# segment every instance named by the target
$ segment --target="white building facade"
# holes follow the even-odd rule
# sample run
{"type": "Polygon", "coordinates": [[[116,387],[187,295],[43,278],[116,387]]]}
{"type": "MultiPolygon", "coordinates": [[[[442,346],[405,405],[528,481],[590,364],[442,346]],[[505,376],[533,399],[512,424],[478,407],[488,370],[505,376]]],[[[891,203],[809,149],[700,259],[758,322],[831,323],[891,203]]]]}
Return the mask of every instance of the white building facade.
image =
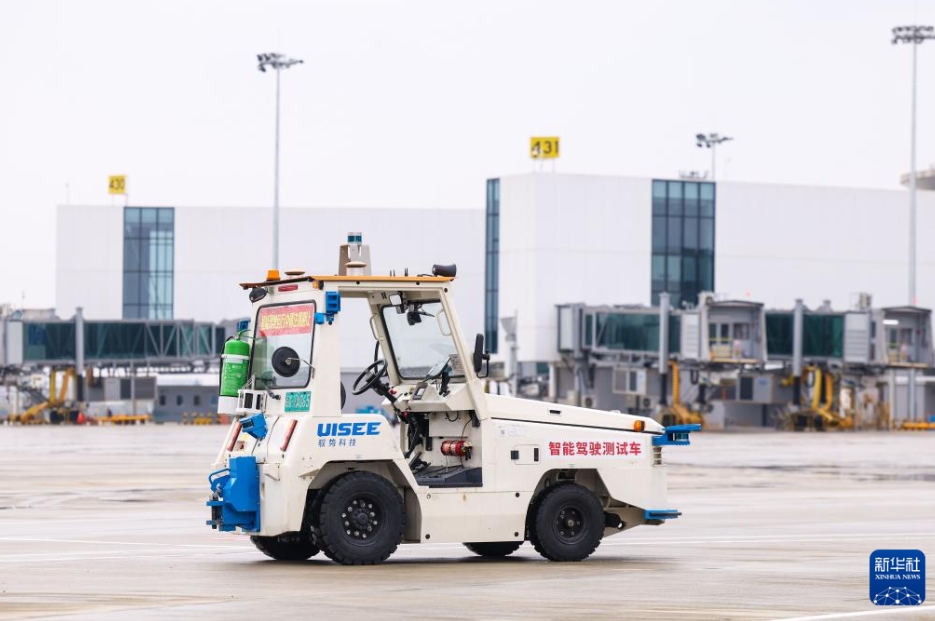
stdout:
{"type": "MultiPolygon", "coordinates": [[[[908,303],[908,193],[904,190],[877,190],[544,173],[530,173],[487,180],[487,203],[474,209],[396,209],[282,208],[281,216],[280,268],[335,273],[338,249],[349,231],[361,231],[371,247],[374,273],[427,273],[434,263],[458,263],[455,297],[465,333],[485,332],[489,349],[505,360],[508,349],[499,320],[516,315],[518,360],[541,369],[558,360],[556,304],[655,304],[661,291],[669,291],[674,303],[691,304],[699,291],[712,290],[732,298],[762,302],[769,308],[791,308],[798,297],[813,309],[828,299],[837,310],[850,307],[858,291],[872,294],[875,307],[908,303]]],[[[267,208],[70,206],[58,207],[56,310],[66,319],[81,305],[86,319],[167,318],[219,321],[244,317],[249,303],[237,283],[263,277],[271,262],[271,212],[267,208]]],[[[935,192],[918,192],[918,306],[935,307],[935,248],[925,241],[935,228],[935,192]]],[[[341,362],[345,368],[361,367],[370,361],[370,351],[341,362]]],[[[357,338],[362,352],[372,340],[365,326],[357,338]]]]}
{"type": "MultiPolygon", "coordinates": [[[[191,319],[214,322],[247,317],[250,305],[238,282],[262,280],[272,265],[272,214],[269,208],[93,206],[58,206],[57,217],[56,311],[60,318],[70,318],[80,305],[86,319],[191,319]]],[[[468,334],[482,330],[483,254],[483,209],[282,208],[280,219],[280,270],[301,269],[310,274],[336,274],[340,247],[350,231],[359,231],[371,249],[373,273],[429,273],[434,263],[459,265],[454,290],[463,327],[468,334]]],[[[346,308],[349,354],[342,362],[343,368],[360,368],[372,361],[373,341],[363,309],[346,308]]]]}
{"type": "MultiPolygon", "coordinates": [[[[882,190],[539,173],[494,178],[487,182],[485,285],[485,334],[500,355],[507,353],[499,319],[516,315],[518,361],[541,366],[557,360],[557,304],[656,304],[660,290],[670,292],[674,305],[695,303],[698,292],[712,290],[733,299],[763,302],[767,308],[792,308],[797,297],[814,309],[827,299],[836,310],[850,308],[859,292],[871,293],[874,306],[895,306],[908,304],[908,191],[882,190]]],[[[935,192],[918,192],[917,306],[935,308],[935,247],[925,241],[935,229],[935,192]]]]}

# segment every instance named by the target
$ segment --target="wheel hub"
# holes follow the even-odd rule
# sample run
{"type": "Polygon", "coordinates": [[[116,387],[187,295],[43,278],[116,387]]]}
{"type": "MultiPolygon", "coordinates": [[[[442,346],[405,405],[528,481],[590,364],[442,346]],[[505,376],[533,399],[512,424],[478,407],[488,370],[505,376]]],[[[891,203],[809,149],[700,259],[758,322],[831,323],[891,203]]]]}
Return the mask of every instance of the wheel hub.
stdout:
{"type": "Polygon", "coordinates": [[[582,512],[578,509],[574,507],[565,507],[559,513],[556,520],[558,535],[564,539],[573,540],[579,538],[582,534],[584,530],[584,522],[582,512]]]}
{"type": "Polygon", "coordinates": [[[378,509],[371,500],[363,498],[353,498],[347,505],[341,516],[346,535],[353,539],[365,540],[373,536],[380,524],[380,517],[378,513],[378,509]]]}

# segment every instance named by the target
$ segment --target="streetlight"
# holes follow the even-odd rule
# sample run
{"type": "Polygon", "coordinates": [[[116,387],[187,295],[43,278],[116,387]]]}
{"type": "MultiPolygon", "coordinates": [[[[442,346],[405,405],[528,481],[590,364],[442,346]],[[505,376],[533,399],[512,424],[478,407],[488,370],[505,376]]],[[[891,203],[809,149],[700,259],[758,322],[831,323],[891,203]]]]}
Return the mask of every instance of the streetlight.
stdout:
{"type": "Polygon", "coordinates": [[[280,132],[280,73],[282,69],[287,69],[293,65],[303,63],[303,60],[290,58],[280,53],[257,54],[258,66],[259,71],[265,73],[268,66],[276,71],[276,111],[275,134],[274,183],[273,226],[273,269],[279,269],[279,154],[280,132]]]}
{"type": "Polygon", "coordinates": [[[927,39],[935,39],[935,26],[926,26],[913,25],[893,27],[892,31],[893,35],[892,44],[912,43],[912,83],[910,169],[909,174],[910,206],[909,259],[909,305],[917,304],[916,287],[916,187],[917,183],[916,174],[916,98],[917,66],[917,47],[927,39]]]}
{"type": "Polygon", "coordinates": [[[696,135],[696,146],[700,148],[710,148],[712,156],[711,175],[712,180],[715,180],[716,153],[716,149],[718,145],[727,141],[733,140],[733,137],[721,136],[717,133],[712,133],[706,134],[700,133],[696,135]]]}
{"type": "MultiPolygon", "coordinates": [[[[894,27],[892,31],[893,36],[892,44],[911,43],[913,52],[912,57],[912,82],[910,168],[909,174],[910,206],[909,245],[909,305],[917,304],[916,288],[916,192],[917,188],[916,167],[916,117],[917,47],[927,39],[935,39],[935,27],[931,26],[910,25],[894,27]]],[[[916,378],[914,369],[910,369],[907,384],[909,418],[915,421],[916,399],[916,378]]]]}

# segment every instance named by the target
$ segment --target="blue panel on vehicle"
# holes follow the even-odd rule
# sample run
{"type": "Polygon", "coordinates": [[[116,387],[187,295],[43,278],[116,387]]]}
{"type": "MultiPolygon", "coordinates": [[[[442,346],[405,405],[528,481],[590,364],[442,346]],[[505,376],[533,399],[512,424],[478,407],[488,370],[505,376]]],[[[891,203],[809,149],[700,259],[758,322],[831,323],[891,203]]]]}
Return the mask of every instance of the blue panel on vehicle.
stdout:
{"type": "Polygon", "coordinates": [[[652,442],[654,446],[684,446],[690,444],[689,433],[697,431],[701,431],[701,424],[688,424],[686,425],[678,425],[666,427],[662,435],[654,437],[652,442]]]}
{"type": "Polygon", "coordinates": [[[258,440],[262,440],[267,434],[267,426],[264,414],[258,413],[241,420],[241,427],[242,431],[258,440]]]}
{"type": "Polygon", "coordinates": [[[681,516],[681,512],[673,509],[661,510],[647,510],[644,511],[644,516],[647,521],[665,520],[670,519],[675,519],[681,516]]]}
{"type": "Polygon", "coordinates": [[[250,532],[257,532],[260,528],[260,510],[259,469],[254,456],[230,457],[228,469],[215,472],[209,478],[214,498],[206,503],[211,509],[211,519],[206,524],[223,531],[231,531],[238,527],[250,532]]]}
{"type": "Polygon", "coordinates": [[[341,302],[340,293],[335,291],[326,292],[325,303],[325,313],[331,315],[338,313],[341,309],[341,302]]]}

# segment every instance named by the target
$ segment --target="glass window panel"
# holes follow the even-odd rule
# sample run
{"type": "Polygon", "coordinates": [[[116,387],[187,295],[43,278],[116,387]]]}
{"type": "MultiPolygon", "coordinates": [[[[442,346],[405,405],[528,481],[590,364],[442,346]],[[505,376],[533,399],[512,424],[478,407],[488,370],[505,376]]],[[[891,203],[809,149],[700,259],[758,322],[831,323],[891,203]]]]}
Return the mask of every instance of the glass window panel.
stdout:
{"type": "Polygon", "coordinates": [[[666,215],[666,181],[653,180],[652,197],[652,209],[654,215],[666,215]]]}
{"type": "Polygon", "coordinates": [[[159,270],[160,261],[159,263],[160,245],[150,242],[147,249],[147,269],[154,272],[159,270]]]}
{"type": "Polygon", "coordinates": [[[137,230],[139,238],[146,240],[151,239],[155,230],[157,229],[157,209],[153,208],[143,208],[139,210],[141,215],[139,228],[137,230]]]}
{"type": "Polygon", "coordinates": [[[174,224],[174,208],[162,208],[158,212],[157,217],[159,224],[174,224]]]}
{"type": "Polygon", "coordinates": [[[667,282],[666,289],[671,292],[676,292],[680,290],[681,286],[681,257],[677,255],[669,255],[667,258],[667,282]]]}
{"type": "Polygon", "coordinates": [[[125,273],[123,277],[123,304],[138,304],[140,301],[140,274],[136,273],[125,273]]]}
{"type": "Polygon", "coordinates": [[[714,282],[713,257],[709,256],[701,256],[698,260],[698,283],[699,291],[714,291],[714,282]]]}
{"type": "Polygon", "coordinates": [[[697,259],[693,256],[682,256],[682,290],[692,292],[697,290],[697,259]]]}
{"type": "Polygon", "coordinates": [[[680,253],[682,249],[682,219],[679,217],[674,217],[670,215],[667,219],[667,244],[669,253],[680,253]]]}
{"type": "Polygon", "coordinates": [[[124,239],[124,258],[123,263],[125,272],[139,271],[141,269],[140,254],[140,246],[142,242],[137,239],[124,239]]]}
{"type": "Polygon", "coordinates": [[[700,184],[700,215],[704,217],[714,217],[715,213],[714,202],[715,191],[714,190],[714,184],[710,183],[700,184]]]}
{"type": "Polygon", "coordinates": [[[138,231],[140,219],[139,209],[137,208],[126,207],[124,210],[124,237],[134,237],[138,235],[138,231]]]}
{"type": "Polygon", "coordinates": [[[684,214],[687,216],[697,216],[699,209],[698,200],[699,192],[698,183],[686,182],[684,185],[684,214]]]}
{"type": "Polygon", "coordinates": [[[173,269],[173,260],[172,253],[173,247],[169,244],[162,244],[162,264],[160,268],[163,272],[171,273],[173,269]]]}
{"type": "MultiPolygon", "coordinates": [[[[679,308],[683,299],[682,295],[678,293],[670,293],[670,306],[674,308],[679,308]]],[[[669,351],[674,351],[673,349],[669,351]]],[[[671,343],[671,338],[670,341],[671,343]]]]}
{"type": "Polygon", "coordinates": [[[699,222],[699,247],[703,253],[713,254],[714,250],[714,222],[712,219],[702,218],[699,222]]]}
{"type": "MultiPolygon", "coordinates": [[[[793,329],[793,315],[790,313],[766,313],[766,328],[767,348],[768,354],[787,355],[792,355],[793,329]]],[[[805,338],[805,354],[809,355],[810,353],[807,346],[808,338],[806,333],[805,338]]]]}
{"type": "Polygon", "coordinates": [[[666,248],[666,217],[653,216],[652,231],[652,252],[665,252],[666,248]]]}
{"type": "Polygon", "coordinates": [[[595,346],[616,350],[641,351],[657,351],[659,335],[659,317],[657,313],[611,313],[597,315],[597,328],[595,336],[595,346]]]}
{"type": "Polygon", "coordinates": [[[152,261],[151,266],[151,270],[158,272],[165,271],[168,269],[167,260],[168,256],[167,249],[164,244],[158,243],[160,244],[152,244],[150,256],[152,261]]]}
{"type": "Polygon", "coordinates": [[[156,303],[166,305],[172,303],[172,281],[171,277],[165,276],[158,276],[156,279],[156,296],[157,294],[156,303]]]}
{"type": "Polygon", "coordinates": [[[683,236],[683,247],[688,250],[697,250],[699,246],[699,222],[698,218],[688,217],[684,218],[683,236]]]}
{"type": "Polygon", "coordinates": [[[668,215],[682,215],[682,182],[674,181],[670,181],[668,184],[668,215]]]}
{"type": "Polygon", "coordinates": [[[663,255],[653,254],[652,259],[651,278],[653,291],[661,291],[665,289],[665,275],[666,257],[663,255]]]}
{"type": "Polygon", "coordinates": [[[154,277],[148,273],[139,273],[140,281],[140,292],[139,303],[142,305],[147,307],[154,301],[155,291],[154,277]]]}

